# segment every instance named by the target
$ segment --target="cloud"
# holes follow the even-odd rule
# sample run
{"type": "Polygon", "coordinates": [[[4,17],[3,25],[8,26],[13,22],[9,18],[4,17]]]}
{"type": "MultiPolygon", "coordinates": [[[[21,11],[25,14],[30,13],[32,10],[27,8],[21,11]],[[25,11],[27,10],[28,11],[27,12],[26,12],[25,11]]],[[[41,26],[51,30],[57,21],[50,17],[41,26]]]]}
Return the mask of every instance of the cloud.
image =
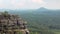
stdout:
{"type": "Polygon", "coordinates": [[[60,9],[60,0],[45,0],[46,4],[45,7],[49,9],[60,9]]]}
{"type": "Polygon", "coordinates": [[[38,3],[41,4],[45,2],[42,0],[32,0],[32,2],[38,3]]]}
{"type": "Polygon", "coordinates": [[[42,0],[0,0],[0,8],[13,9],[19,8],[24,9],[22,8],[30,9],[34,9],[45,5],[45,2],[42,0]]]}
{"type": "Polygon", "coordinates": [[[43,7],[45,7],[53,9],[58,9],[56,8],[60,9],[60,0],[0,0],[0,8],[13,9],[18,9],[16,8],[21,9],[33,9],[43,7]]]}

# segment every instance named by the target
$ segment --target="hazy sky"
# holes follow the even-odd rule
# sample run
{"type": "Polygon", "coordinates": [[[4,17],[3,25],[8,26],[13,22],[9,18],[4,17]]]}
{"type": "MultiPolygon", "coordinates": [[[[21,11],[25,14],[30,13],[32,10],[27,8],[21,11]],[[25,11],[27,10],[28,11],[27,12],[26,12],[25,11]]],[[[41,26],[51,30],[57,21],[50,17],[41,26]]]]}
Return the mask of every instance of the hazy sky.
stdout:
{"type": "Polygon", "coordinates": [[[13,9],[34,9],[42,7],[45,7],[51,9],[60,9],[60,0],[0,0],[0,8],[13,9]]]}

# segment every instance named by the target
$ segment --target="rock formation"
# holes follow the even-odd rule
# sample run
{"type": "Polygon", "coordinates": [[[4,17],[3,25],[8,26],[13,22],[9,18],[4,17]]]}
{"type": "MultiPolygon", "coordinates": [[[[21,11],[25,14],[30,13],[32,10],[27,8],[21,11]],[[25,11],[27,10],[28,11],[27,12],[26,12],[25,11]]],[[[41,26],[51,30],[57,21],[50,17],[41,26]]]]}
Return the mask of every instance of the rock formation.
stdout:
{"type": "Polygon", "coordinates": [[[28,22],[22,20],[18,15],[8,14],[8,12],[2,12],[4,13],[0,13],[0,34],[29,34],[29,31],[28,31],[26,23],[28,22]]]}

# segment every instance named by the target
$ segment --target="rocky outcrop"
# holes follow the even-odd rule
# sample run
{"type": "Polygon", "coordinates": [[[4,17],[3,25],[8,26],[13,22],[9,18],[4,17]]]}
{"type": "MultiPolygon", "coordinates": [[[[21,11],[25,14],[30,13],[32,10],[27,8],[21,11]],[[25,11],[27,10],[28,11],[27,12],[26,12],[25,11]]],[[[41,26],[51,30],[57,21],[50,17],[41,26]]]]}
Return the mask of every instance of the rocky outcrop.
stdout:
{"type": "Polygon", "coordinates": [[[20,34],[18,33],[22,32],[22,34],[29,34],[29,31],[28,31],[26,23],[28,22],[24,21],[17,15],[8,14],[8,12],[3,12],[5,13],[1,13],[0,16],[0,34],[20,34]]]}

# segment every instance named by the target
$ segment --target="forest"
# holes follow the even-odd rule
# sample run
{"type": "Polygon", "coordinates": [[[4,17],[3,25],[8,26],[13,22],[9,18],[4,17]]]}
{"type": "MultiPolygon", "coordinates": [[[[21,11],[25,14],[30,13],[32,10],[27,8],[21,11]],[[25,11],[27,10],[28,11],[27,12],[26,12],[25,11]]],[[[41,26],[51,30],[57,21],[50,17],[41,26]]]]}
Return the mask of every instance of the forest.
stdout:
{"type": "Polygon", "coordinates": [[[41,9],[33,10],[27,10],[23,11],[25,10],[20,11],[20,10],[13,11],[9,11],[9,13],[13,14],[17,14],[20,15],[20,16],[22,19],[27,21],[28,22],[27,26],[30,32],[30,34],[60,34],[60,10],[50,10],[43,8],[39,8],[41,9]]]}

